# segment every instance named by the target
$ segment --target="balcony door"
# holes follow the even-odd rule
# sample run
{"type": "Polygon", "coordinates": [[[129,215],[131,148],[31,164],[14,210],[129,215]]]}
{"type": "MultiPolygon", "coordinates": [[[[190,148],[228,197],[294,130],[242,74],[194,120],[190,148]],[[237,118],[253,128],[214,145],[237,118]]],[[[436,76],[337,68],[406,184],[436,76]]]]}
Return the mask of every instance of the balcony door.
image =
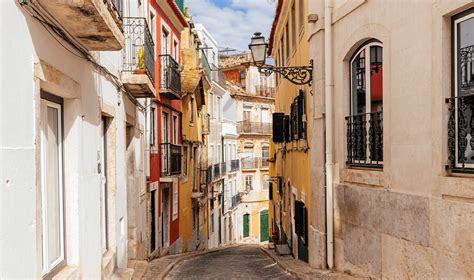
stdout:
{"type": "Polygon", "coordinates": [[[251,110],[249,109],[244,109],[243,114],[243,132],[250,133],[251,131],[251,110]]]}
{"type": "Polygon", "coordinates": [[[161,72],[161,84],[164,85],[169,85],[168,81],[169,77],[167,73],[168,72],[167,70],[169,66],[168,64],[169,62],[168,58],[164,55],[168,55],[170,54],[169,45],[170,41],[170,37],[169,33],[166,28],[162,28],[161,49],[161,60],[160,64],[161,72]]]}
{"type": "Polygon", "coordinates": [[[161,147],[162,161],[162,171],[165,175],[169,173],[169,165],[170,149],[169,144],[170,140],[169,129],[169,114],[165,112],[163,112],[162,117],[162,143],[161,147]]]}
{"type": "Polygon", "coordinates": [[[62,117],[62,105],[43,99],[41,99],[41,186],[42,200],[41,204],[42,208],[42,271],[44,276],[50,272],[63,261],[65,257],[64,250],[64,236],[63,175],[63,158],[62,117]]]}
{"type": "Polygon", "coordinates": [[[348,163],[356,165],[362,165],[378,167],[382,165],[383,155],[383,143],[382,139],[383,135],[382,125],[383,107],[383,77],[382,44],[378,42],[370,42],[361,48],[356,54],[351,61],[351,115],[347,118],[348,122],[348,163]]]}

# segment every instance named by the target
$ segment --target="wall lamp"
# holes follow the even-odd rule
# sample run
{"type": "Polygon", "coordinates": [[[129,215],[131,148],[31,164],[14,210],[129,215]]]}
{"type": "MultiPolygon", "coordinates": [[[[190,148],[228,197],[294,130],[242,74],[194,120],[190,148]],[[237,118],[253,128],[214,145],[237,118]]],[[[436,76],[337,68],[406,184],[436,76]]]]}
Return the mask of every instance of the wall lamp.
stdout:
{"type": "Polygon", "coordinates": [[[313,60],[310,60],[310,66],[285,66],[279,67],[265,64],[266,57],[268,45],[265,41],[264,36],[260,32],[256,32],[251,39],[251,43],[249,44],[249,48],[251,52],[254,65],[258,68],[259,72],[269,76],[274,72],[278,73],[291,82],[298,85],[310,84],[312,80],[313,60]]]}

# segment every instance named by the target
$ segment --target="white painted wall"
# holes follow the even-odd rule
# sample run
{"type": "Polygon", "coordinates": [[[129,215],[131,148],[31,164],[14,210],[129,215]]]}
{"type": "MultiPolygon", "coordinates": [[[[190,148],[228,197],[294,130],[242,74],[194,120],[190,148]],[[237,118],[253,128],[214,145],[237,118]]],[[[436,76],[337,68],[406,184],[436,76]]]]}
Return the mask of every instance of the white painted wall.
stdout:
{"type": "MultiPolygon", "coordinates": [[[[16,1],[1,1],[0,6],[0,29],[2,36],[0,48],[0,204],[0,279],[23,278],[41,278],[41,257],[38,252],[41,246],[39,202],[40,154],[39,120],[40,80],[34,76],[34,64],[42,60],[79,84],[77,97],[64,99],[64,177],[66,230],[65,234],[66,248],[66,265],[77,268],[77,274],[84,278],[97,279],[101,278],[102,260],[100,226],[100,176],[97,170],[101,113],[101,104],[108,104],[115,109],[116,137],[116,198],[114,203],[116,227],[111,229],[118,240],[111,249],[115,251],[117,265],[125,268],[127,263],[127,216],[126,193],[127,187],[136,188],[140,186],[127,186],[124,136],[124,101],[127,97],[118,93],[114,85],[94,71],[89,63],[73,55],[56,42],[42,26],[23,11],[16,1]]],[[[117,76],[121,62],[121,51],[98,54],[98,60],[117,76]]],[[[142,162],[142,141],[135,139],[136,162],[142,162]]],[[[141,112],[136,111],[137,126],[144,126],[144,118],[141,112]]],[[[134,169],[141,172],[143,168],[138,164],[134,169]]],[[[64,93],[50,90],[52,94],[60,95],[64,93]]]]}

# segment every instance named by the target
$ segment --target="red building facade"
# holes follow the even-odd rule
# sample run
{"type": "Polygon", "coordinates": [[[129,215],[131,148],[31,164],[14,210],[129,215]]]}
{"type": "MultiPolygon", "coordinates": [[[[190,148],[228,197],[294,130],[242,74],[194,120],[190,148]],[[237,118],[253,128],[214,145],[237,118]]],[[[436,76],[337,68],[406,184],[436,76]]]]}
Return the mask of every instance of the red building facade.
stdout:
{"type": "Polygon", "coordinates": [[[150,212],[148,223],[149,227],[150,255],[155,256],[178,253],[182,250],[179,240],[179,195],[181,183],[181,103],[180,44],[180,33],[187,25],[183,12],[182,2],[177,4],[174,0],[148,0],[148,20],[152,37],[155,43],[155,85],[156,97],[152,100],[149,110],[150,136],[150,175],[148,179],[150,194],[148,203],[150,212]]]}

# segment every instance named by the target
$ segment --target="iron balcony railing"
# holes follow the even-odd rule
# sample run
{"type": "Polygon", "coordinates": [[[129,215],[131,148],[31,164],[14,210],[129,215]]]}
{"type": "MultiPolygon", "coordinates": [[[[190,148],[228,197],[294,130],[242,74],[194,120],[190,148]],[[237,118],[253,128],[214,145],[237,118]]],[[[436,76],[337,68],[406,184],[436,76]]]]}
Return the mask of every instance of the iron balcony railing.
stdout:
{"type": "Polygon", "coordinates": [[[219,177],[220,177],[221,173],[220,166],[221,168],[221,164],[217,163],[218,164],[214,164],[213,169],[213,179],[215,179],[219,177]]]}
{"type": "Polygon", "coordinates": [[[241,168],[242,170],[251,169],[257,169],[259,166],[259,159],[257,158],[252,157],[248,157],[241,160],[241,168]]]}
{"type": "Polygon", "coordinates": [[[272,123],[268,122],[255,122],[245,121],[241,121],[237,123],[237,132],[239,133],[260,134],[272,134],[272,123]]]}
{"type": "Polygon", "coordinates": [[[227,172],[227,163],[225,162],[223,162],[219,165],[221,165],[220,168],[220,172],[221,176],[224,176],[227,172]]]}
{"type": "Polygon", "coordinates": [[[179,68],[179,64],[168,54],[159,55],[160,67],[160,84],[159,82],[160,89],[160,93],[170,93],[169,97],[176,99],[179,99],[181,96],[181,73],[179,68]]]}
{"type": "Polygon", "coordinates": [[[474,173],[474,93],[466,95],[447,99],[449,106],[448,135],[448,140],[449,164],[448,168],[454,171],[474,173]]]}
{"type": "Polygon", "coordinates": [[[269,160],[268,162],[269,158],[267,157],[262,157],[261,160],[261,168],[269,168],[269,160]]]}
{"type": "Polygon", "coordinates": [[[125,48],[123,52],[123,72],[131,72],[135,74],[146,74],[153,83],[154,79],[155,60],[154,53],[154,43],[145,18],[137,17],[125,17],[123,21],[125,41],[125,48]]]}
{"type": "Polygon", "coordinates": [[[241,203],[241,194],[239,193],[233,196],[232,197],[232,203],[231,208],[233,208],[237,206],[241,203]]]}
{"type": "Polygon", "coordinates": [[[124,0],[103,0],[103,1],[112,11],[120,22],[121,21],[123,20],[123,10],[122,1],[124,0]]]}
{"type": "Polygon", "coordinates": [[[234,172],[239,170],[240,166],[240,161],[237,159],[233,160],[231,160],[230,172],[234,172]]]}
{"type": "Polygon", "coordinates": [[[275,88],[273,87],[271,87],[259,85],[257,86],[256,87],[256,96],[263,97],[275,98],[275,88]]]}
{"type": "Polygon", "coordinates": [[[181,146],[169,143],[162,143],[161,146],[161,175],[166,176],[177,175],[181,173],[181,146]]]}
{"type": "Polygon", "coordinates": [[[381,168],[383,167],[383,111],[375,112],[355,115],[346,117],[347,131],[347,164],[350,166],[355,166],[381,168]]]}

